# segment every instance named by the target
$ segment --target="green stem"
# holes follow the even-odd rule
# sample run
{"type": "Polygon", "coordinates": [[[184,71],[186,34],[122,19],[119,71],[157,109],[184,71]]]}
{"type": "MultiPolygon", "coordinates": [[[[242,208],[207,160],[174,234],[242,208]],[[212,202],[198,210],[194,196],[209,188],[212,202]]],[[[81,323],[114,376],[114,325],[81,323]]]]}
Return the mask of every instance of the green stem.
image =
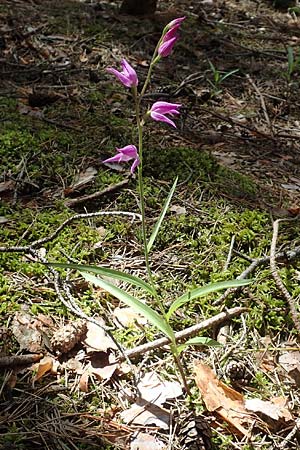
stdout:
{"type": "Polygon", "coordinates": [[[151,270],[149,262],[149,256],[147,247],[146,223],[144,193],[143,178],[142,172],[143,170],[143,125],[140,118],[140,98],[137,94],[136,86],[133,90],[133,92],[135,103],[135,108],[136,118],[138,133],[138,150],[140,162],[138,168],[138,188],[140,204],[140,209],[142,217],[142,235],[146,268],[148,276],[153,288],[155,289],[151,270]]]}
{"type": "Polygon", "coordinates": [[[180,357],[178,353],[176,342],[173,342],[170,347],[171,349],[172,355],[174,359],[174,361],[178,369],[181,376],[182,381],[186,391],[187,395],[191,396],[190,388],[189,388],[185,374],[184,369],[181,362],[180,357]]]}
{"type": "Polygon", "coordinates": [[[138,96],[136,87],[133,87],[133,95],[135,102],[135,109],[136,119],[138,134],[138,149],[140,162],[138,166],[138,189],[140,204],[140,208],[142,219],[142,234],[144,253],[146,268],[150,284],[153,288],[155,300],[165,320],[167,321],[166,313],[162,302],[160,299],[156,289],[149,261],[149,254],[147,244],[146,222],[145,205],[144,195],[143,174],[143,123],[140,117],[140,108],[141,94],[138,96]]]}
{"type": "Polygon", "coordinates": [[[139,102],[140,102],[147,88],[150,81],[154,65],[157,63],[160,58],[160,57],[158,54],[158,49],[160,45],[163,38],[163,34],[162,36],[157,44],[156,48],[155,49],[151,60],[146,78],[141,92],[139,98],[139,102]]]}

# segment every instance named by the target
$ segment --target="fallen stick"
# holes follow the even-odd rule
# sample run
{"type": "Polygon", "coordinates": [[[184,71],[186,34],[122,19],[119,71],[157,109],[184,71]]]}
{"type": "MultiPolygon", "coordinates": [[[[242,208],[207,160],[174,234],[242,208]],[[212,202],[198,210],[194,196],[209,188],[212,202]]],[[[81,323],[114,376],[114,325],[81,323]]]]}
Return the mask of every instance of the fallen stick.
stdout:
{"type": "Polygon", "coordinates": [[[26,354],[24,355],[15,355],[0,357],[0,367],[2,368],[6,367],[9,368],[18,366],[22,366],[32,364],[42,359],[44,355],[42,354],[26,354]]]}
{"type": "Polygon", "coordinates": [[[104,189],[91,194],[81,196],[76,198],[70,199],[66,199],[64,202],[65,206],[70,207],[97,199],[102,196],[108,194],[112,193],[129,184],[129,179],[127,178],[125,179],[120,182],[113,185],[111,185],[104,189]]]}
{"type": "MultiPolygon", "coordinates": [[[[244,307],[234,307],[218,314],[195,325],[184,330],[175,333],[176,342],[187,338],[203,330],[217,326],[221,323],[243,313],[248,311],[248,308],[244,307]]],[[[132,358],[168,344],[171,342],[168,338],[161,338],[156,340],[136,347],[132,349],[128,350],[124,352],[127,358],[132,358]]],[[[119,356],[119,361],[121,361],[125,358],[119,356]]]]}

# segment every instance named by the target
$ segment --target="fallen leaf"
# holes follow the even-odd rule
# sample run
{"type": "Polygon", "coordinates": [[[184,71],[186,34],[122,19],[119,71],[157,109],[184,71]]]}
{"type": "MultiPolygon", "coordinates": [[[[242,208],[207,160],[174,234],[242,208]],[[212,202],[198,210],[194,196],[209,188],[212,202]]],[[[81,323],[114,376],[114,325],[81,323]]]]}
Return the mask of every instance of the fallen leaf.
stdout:
{"type": "Polygon", "coordinates": [[[3,193],[7,191],[13,191],[15,189],[16,185],[16,183],[14,181],[10,180],[3,182],[0,183],[0,193],[3,193]]]}
{"type": "Polygon", "coordinates": [[[250,399],[245,399],[245,406],[248,411],[253,412],[257,415],[269,425],[272,429],[277,430],[283,427],[286,427],[289,422],[293,421],[293,418],[290,412],[287,408],[287,400],[282,397],[277,397],[267,401],[265,401],[258,398],[250,399]]]}
{"type": "Polygon", "coordinates": [[[243,395],[228,386],[218,379],[210,367],[204,364],[200,363],[195,366],[196,383],[200,391],[207,409],[216,413],[221,417],[240,435],[250,437],[251,433],[250,432],[253,420],[244,405],[244,399],[243,395]]]}
{"type": "Polygon", "coordinates": [[[163,408],[154,404],[139,400],[130,407],[130,408],[122,412],[120,415],[123,421],[127,424],[131,423],[134,424],[138,424],[146,426],[154,425],[160,428],[165,430],[169,429],[170,419],[170,412],[163,408]]]}
{"type": "Polygon", "coordinates": [[[42,341],[42,336],[41,331],[32,326],[35,318],[28,313],[23,311],[15,313],[13,320],[11,328],[14,335],[20,346],[20,350],[27,350],[32,353],[39,353],[43,350],[42,341]]]}
{"type": "Polygon", "coordinates": [[[149,434],[140,432],[138,432],[134,434],[130,443],[130,450],[163,450],[167,449],[167,446],[155,437],[149,434]]]}
{"type": "Polygon", "coordinates": [[[114,353],[110,352],[95,352],[91,357],[90,362],[88,366],[88,370],[93,374],[100,380],[105,380],[110,379],[113,374],[118,366],[114,353]]]}
{"type": "Polygon", "coordinates": [[[147,372],[141,379],[137,386],[141,396],[142,400],[158,405],[161,405],[166,402],[167,399],[173,399],[179,397],[182,393],[182,389],[180,384],[176,381],[171,382],[163,380],[158,376],[156,372],[147,372]]]}
{"type": "Polygon", "coordinates": [[[53,358],[48,356],[46,356],[36,365],[37,369],[37,372],[33,379],[33,382],[35,382],[42,378],[46,373],[52,370],[53,362],[53,358]]]}
{"type": "MultiPolygon", "coordinates": [[[[99,352],[105,352],[109,349],[117,349],[116,345],[110,337],[106,333],[104,329],[94,323],[88,322],[87,325],[87,331],[86,338],[83,342],[86,347],[87,354],[88,353],[101,351],[99,352]]],[[[96,318],[97,322],[103,327],[105,326],[105,321],[101,318],[96,318]]]]}
{"type": "Polygon", "coordinates": [[[141,315],[136,312],[133,308],[129,307],[122,308],[118,307],[114,310],[113,314],[116,318],[119,325],[120,323],[123,327],[127,327],[134,324],[135,322],[141,325],[146,325],[147,323],[147,319],[141,315]]]}
{"type": "Polygon", "coordinates": [[[80,391],[87,393],[88,391],[88,386],[89,378],[90,374],[88,370],[86,370],[81,376],[79,382],[79,387],[80,391]]]}
{"type": "Polygon", "coordinates": [[[170,211],[176,213],[177,215],[181,215],[186,214],[186,208],[179,205],[173,205],[170,207],[170,211]]]}
{"type": "MultiPolygon", "coordinates": [[[[300,351],[298,350],[290,350],[282,353],[278,358],[278,362],[288,374],[291,378],[293,378],[298,387],[300,387],[300,351]]],[[[295,343],[290,344],[286,341],[285,346],[287,346],[294,347],[295,343]]]]}
{"type": "Polygon", "coordinates": [[[96,168],[92,167],[88,167],[88,168],[81,172],[76,175],[73,182],[70,186],[65,189],[64,194],[68,194],[72,192],[77,189],[77,190],[83,187],[94,179],[98,172],[96,168]]]}

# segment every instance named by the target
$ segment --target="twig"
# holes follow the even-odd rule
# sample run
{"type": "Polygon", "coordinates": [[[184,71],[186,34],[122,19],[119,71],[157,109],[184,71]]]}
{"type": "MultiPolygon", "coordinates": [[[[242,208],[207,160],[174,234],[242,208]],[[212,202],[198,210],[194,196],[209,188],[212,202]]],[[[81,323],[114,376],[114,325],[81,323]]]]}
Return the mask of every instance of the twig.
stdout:
{"type": "Polygon", "coordinates": [[[295,327],[300,335],[300,321],[296,306],[295,301],[288,291],[283,283],[281,278],[277,270],[276,265],[276,257],[275,259],[276,251],[276,246],[278,235],[279,227],[279,223],[286,220],[290,221],[299,219],[300,216],[296,216],[298,217],[287,219],[278,219],[273,222],[273,234],[270,251],[270,269],[276,285],[289,305],[291,316],[295,327]]]}
{"type": "Polygon", "coordinates": [[[266,121],[268,125],[272,136],[274,136],[274,132],[272,124],[269,117],[264,98],[262,94],[254,82],[248,74],[246,74],[246,77],[258,95],[260,99],[261,105],[265,118],[266,121]]]}
{"type": "Polygon", "coordinates": [[[247,130],[253,134],[269,140],[275,141],[275,137],[265,133],[253,127],[244,124],[240,121],[231,117],[226,116],[201,106],[199,109],[202,111],[206,112],[213,116],[225,121],[231,124],[247,130]]]}
{"type": "MultiPolygon", "coordinates": [[[[248,311],[248,309],[244,307],[234,307],[224,312],[220,313],[193,326],[181,331],[175,333],[176,341],[180,341],[197,333],[206,329],[218,326],[221,323],[243,313],[248,311]]],[[[130,358],[132,358],[139,355],[163,346],[169,344],[170,340],[167,338],[161,338],[156,340],[136,347],[127,351],[125,351],[125,355],[130,358]]]]}
{"type": "Polygon", "coordinates": [[[74,206],[78,204],[94,200],[104,195],[114,192],[119,189],[127,185],[129,181],[128,177],[127,179],[123,180],[120,182],[109,186],[101,191],[96,192],[91,194],[82,196],[72,199],[68,199],[64,201],[65,206],[70,207],[74,206]]]}
{"type": "Polygon", "coordinates": [[[18,366],[27,365],[34,363],[42,359],[44,355],[42,354],[28,354],[24,355],[16,355],[0,357],[0,366],[1,368],[5,367],[9,367],[9,368],[18,366]]]}
{"type": "MultiPolygon", "coordinates": [[[[236,279],[245,279],[259,266],[264,265],[270,262],[270,257],[268,256],[255,259],[250,258],[247,256],[245,256],[238,252],[234,250],[234,252],[245,259],[251,263],[236,279]]],[[[286,261],[288,262],[300,256],[300,246],[293,249],[295,250],[290,250],[286,252],[281,252],[275,255],[275,261],[286,261]]],[[[227,297],[232,293],[236,292],[236,291],[242,287],[236,288],[230,288],[225,291],[223,295],[213,302],[214,307],[215,306],[222,304],[227,297]]]]}
{"type": "Polygon", "coordinates": [[[233,250],[235,239],[235,235],[233,235],[231,239],[231,241],[228,254],[224,267],[224,271],[226,271],[228,269],[232,256],[233,250]]]}
{"type": "Polygon", "coordinates": [[[79,219],[83,219],[108,215],[121,215],[128,216],[134,219],[137,218],[141,221],[141,215],[136,213],[121,211],[102,211],[98,212],[92,213],[77,214],[71,217],[66,220],[49,236],[39,239],[26,246],[20,246],[0,247],[0,252],[28,252],[33,249],[39,248],[46,243],[51,241],[56,238],[61,231],[72,222],[79,219]]]}
{"type": "Polygon", "coordinates": [[[284,450],[290,448],[291,440],[300,430],[300,420],[298,417],[295,421],[295,425],[290,432],[285,438],[278,446],[278,448],[284,450]]]}

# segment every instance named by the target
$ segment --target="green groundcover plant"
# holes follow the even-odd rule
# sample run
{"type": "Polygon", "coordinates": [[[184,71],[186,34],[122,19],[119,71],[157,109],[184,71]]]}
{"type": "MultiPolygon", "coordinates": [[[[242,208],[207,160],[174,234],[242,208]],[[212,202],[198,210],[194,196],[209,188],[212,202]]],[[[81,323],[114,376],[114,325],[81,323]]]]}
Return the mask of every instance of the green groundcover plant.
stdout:
{"type": "Polygon", "coordinates": [[[102,162],[106,164],[131,162],[131,171],[132,175],[137,169],[137,181],[139,197],[139,205],[142,218],[142,235],[145,263],[148,279],[147,281],[123,272],[102,267],[76,264],[53,264],[53,266],[78,270],[86,280],[103,289],[147,318],[147,320],[170,340],[170,349],[186,390],[189,394],[189,389],[184,370],[180,358],[181,352],[189,345],[219,345],[211,339],[199,336],[188,340],[183,344],[177,345],[174,331],[170,323],[172,315],[184,304],[213,292],[228,288],[242,286],[250,283],[250,280],[235,280],[215,283],[192,289],[175,299],[166,311],[163,302],[159,295],[150,266],[149,255],[166,214],[177,184],[177,177],[174,182],[157,221],[149,238],[147,237],[143,176],[143,130],[148,120],[163,122],[175,128],[176,124],[173,119],[180,114],[181,104],[157,101],[143,114],[142,109],[142,100],[149,84],[154,67],[161,59],[170,55],[179,36],[178,31],[186,17],[180,17],[167,24],[155,49],[150,63],[148,72],[142,89],[138,92],[139,81],[136,71],[124,58],[121,62],[121,72],[114,68],[108,68],[107,71],[115,76],[123,85],[131,90],[135,108],[135,112],[138,146],[131,144],[115,149],[118,153],[102,162]],[[154,303],[160,311],[157,311],[139,299],[131,295],[126,291],[107,281],[107,277],[113,278],[141,288],[154,299],[154,303]]]}

